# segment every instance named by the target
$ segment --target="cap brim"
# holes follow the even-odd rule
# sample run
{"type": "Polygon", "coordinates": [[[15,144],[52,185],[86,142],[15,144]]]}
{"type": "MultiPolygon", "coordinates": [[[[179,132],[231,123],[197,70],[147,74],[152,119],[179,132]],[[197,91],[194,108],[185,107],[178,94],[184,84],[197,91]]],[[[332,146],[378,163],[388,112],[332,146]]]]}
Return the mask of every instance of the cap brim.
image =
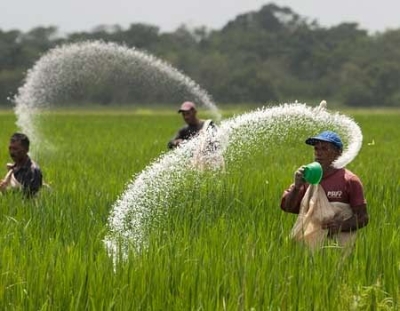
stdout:
{"type": "Polygon", "coordinates": [[[312,138],[308,138],[305,142],[306,144],[314,146],[318,141],[322,142],[326,142],[330,143],[336,147],[336,148],[341,149],[344,147],[339,146],[330,140],[324,139],[325,138],[315,137],[310,137],[312,138]]]}
{"type": "Polygon", "coordinates": [[[314,145],[319,141],[330,142],[332,141],[330,141],[316,137],[310,137],[312,138],[308,138],[305,142],[306,144],[310,145],[314,145]]]}

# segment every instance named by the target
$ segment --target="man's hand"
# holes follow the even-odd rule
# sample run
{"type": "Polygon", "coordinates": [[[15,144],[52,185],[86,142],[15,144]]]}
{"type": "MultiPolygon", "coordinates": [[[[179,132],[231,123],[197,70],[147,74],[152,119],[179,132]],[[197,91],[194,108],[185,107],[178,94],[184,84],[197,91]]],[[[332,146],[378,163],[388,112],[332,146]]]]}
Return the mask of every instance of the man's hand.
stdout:
{"type": "Polygon", "coordinates": [[[0,191],[2,192],[6,191],[7,186],[7,182],[3,180],[1,180],[0,183],[0,191]]]}
{"type": "Polygon", "coordinates": [[[183,142],[183,139],[177,139],[173,141],[174,146],[177,147],[183,142]]]}
{"type": "Polygon", "coordinates": [[[322,229],[328,229],[329,231],[329,235],[335,234],[340,232],[343,222],[343,220],[339,218],[333,218],[321,224],[322,229]]]}
{"type": "Polygon", "coordinates": [[[299,167],[301,168],[298,168],[294,175],[294,185],[296,189],[298,189],[303,185],[306,183],[304,179],[304,167],[299,167]]]}

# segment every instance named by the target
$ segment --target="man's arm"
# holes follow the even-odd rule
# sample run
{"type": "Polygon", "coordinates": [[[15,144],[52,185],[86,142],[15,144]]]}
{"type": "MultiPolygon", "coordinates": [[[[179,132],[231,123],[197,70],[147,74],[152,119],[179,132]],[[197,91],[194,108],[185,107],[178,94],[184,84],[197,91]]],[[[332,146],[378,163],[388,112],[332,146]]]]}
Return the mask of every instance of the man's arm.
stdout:
{"type": "Polygon", "coordinates": [[[6,191],[9,184],[9,182],[12,172],[13,164],[7,163],[7,169],[8,171],[5,177],[1,180],[0,181],[0,192],[4,192],[6,191]]]}
{"type": "Polygon", "coordinates": [[[173,138],[175,139],[170,140],[167,145],[169,149],[173,149],[177,147],[182,143],[183,139],[177,138],[173,138]]]}
{"type": "Polygon", "coordinates": [[[305,192],[304,190],[304,186],[297,187],[293,184],[289,189],[285,190],[284,194],[282,195],[281,204],[281,209],[286,212],[298,214],[300,210],[300,204],[305,192]]]}
{"type": "Polygon", "coordinates": [[[305,193],[305,181],[303,177],[304,172],[304,168],[300,166],[295,173],[294,178],[294,184],[287,190],[284,193],[281,200],[281,209],[287,212],[294,213],[298,214],[300,209],[300,204],[303,197],[305,193]]]}
{"type": "Polygon", "coordinates": [[[184,134],[185,128],[181,128],[176,134],[173,139],[170,140],[167,145],[169,149],[173,149],[179,146],[179,145],[184,139],[184,134]]]}
{"type": "Polygon", "coordinates": [[[367,212],[367,208],[366,203],[362,205],[357,207],[352,208],[353,212],[353,216],[346,220],[336,219],[335,218],[323,224],[322,227],[324,229],[328,229],[330,235],[341,232],[348,232],[355,231],[367,225],[369,221],[369,217],[367,212]]]}

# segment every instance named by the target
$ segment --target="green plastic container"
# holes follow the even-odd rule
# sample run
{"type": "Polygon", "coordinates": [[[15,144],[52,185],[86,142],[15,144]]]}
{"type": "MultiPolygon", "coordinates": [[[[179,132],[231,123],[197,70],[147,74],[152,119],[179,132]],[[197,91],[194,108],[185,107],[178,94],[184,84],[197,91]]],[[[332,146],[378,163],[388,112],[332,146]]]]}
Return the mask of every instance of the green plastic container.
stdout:
{"type": "Polygon", "coordinates": [[[304,167],[304,171],[303,176],[306,181],[311,184],[319,184],[322,178],[323,172],[321,165],[317,162],[313,162],[309,164],[302,166],[304,167]]]}

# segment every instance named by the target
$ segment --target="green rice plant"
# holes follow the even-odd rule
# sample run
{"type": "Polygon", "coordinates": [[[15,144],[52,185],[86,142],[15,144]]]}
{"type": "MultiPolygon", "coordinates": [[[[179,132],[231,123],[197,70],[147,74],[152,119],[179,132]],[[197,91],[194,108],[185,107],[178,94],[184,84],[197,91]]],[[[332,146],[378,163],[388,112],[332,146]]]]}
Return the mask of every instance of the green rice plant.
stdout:
{"type": "MultiPolygon", "coordinates": [[[[399,186],[400,166],[399,158],[398,113],[351,112],[363,131],[364,141],[360,154],[347,166],[360,176],[364,184],[370,218],[370,224],[358,232],[357,242],[351,254],[344,256],[342,251],[332,244],[313,254],[287,237],[297,216],[282,212],[279,207],[282,192],[292,181],[295,168],[312,161],[312,149],[305,144],[302,130],[280,141],[278,136],[273,139],[244,147],[249,151],[227,161],[226,172],[199,172],[190,170],[170,191],[170,199],[154,207],[154,218],[146,232],[147,247],[129,253],[126,259],[115,263],[106,250],[103,241],[108,232],[108,217],[113,205],[133,178],[165,152],[167,142],[182,122],[177,115],[153,112],[144,114],[126,111],[110,113],[77,111],[46,113],[40,120],[40,129],[49,144],[34,152],[34,157],[41,166],[50,189],[44,189],[36,200],[26,201],[16,192],[1,196],[0,239],[2,247],[0,258],[0,309],[7,310],[400,310],[400,248],[399,235],[400,203],[399,186]]],[[[12,112],[0,114],[3,130],[0,134],[0,164],[8,162],[7,146],[9,135],[16,129],[12,112]]]]}

